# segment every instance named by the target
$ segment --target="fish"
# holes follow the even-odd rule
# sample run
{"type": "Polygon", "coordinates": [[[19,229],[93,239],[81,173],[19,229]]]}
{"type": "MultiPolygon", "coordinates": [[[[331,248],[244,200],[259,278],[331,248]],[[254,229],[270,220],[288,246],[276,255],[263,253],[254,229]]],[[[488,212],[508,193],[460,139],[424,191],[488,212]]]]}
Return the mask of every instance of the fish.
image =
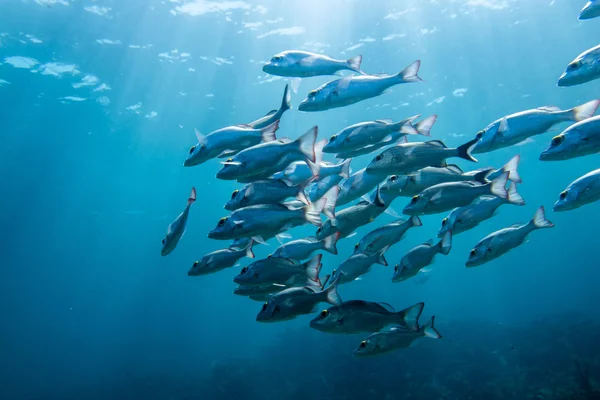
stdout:
{"type": "Polygon", "coordinates": [[[362,59],[362,55],[354,56],[347,60],[337,60],[325,55],[303,51],[295,50],[288,50],[274,55],[262,68],[263,72],[277,76],[297,78],[302,78],[332,75],[338,75],[340,71],[347,70],[360,74],[364,73],[360,69],[362,59]]]}
{"type": "Polygon", "coordinates": [[[293,260],[272,257],[256,261],[242,269],[240,273],[232,280],[239,285],[250,286],[262,286],[274,284],[303,287],[304,286],[322,286],[321,282],[319,278],[319,273],[322,267],[321,261],[322,255],[318,254],[310,260],[301,264],[293,260]]]}
{"type": "Polygon", "coordinates": [[[479,140],[472,151],[475,154],[485,153],[515,145],[537,135],[543,134],[559,123],[574,121],[576,122],[585,120],[593,116],[600,104],[600,100],[593,100],[579,106],[566,110],[562,110],[558,107],[550,106],[527,110],[506,116],[493,122],[482,130],[478,132],[476,136],[479,140]]]}
{"type": "Polygon", "coordinates": [[[291,197],[295,197],[306,205],[310,203],[306,197],[304,190],[313,178],[308,180],[299,185],[294,186],[292,182],[284,179],[276,179],[262,180],[250,183],[241,188],[233,191],[230,198],[224,207],[226,210],[233,211],[247,206],[263,204],[278,204],[291,197]]]}
{"type": "Polygon", "coordinates": [[[289,87],[287,83],[284,89],[283,98],[279,110],[272,110],[264,116],[252,122],[248,123],[248,125],[256,129],[261,129],[266,127],[281,119],[285,111],[292,109],[291,96],[289,91],[289,87]]]}
{"type": "Polygon", "coordinates": [[[423,142],[409,143],[399,144],[385,150],[375,157],[367,167],[367,171],[377,174],[386,176],[395,174],[397,175],[408,174],[423,168],[431,166],[436,167],[443,167],[447,166],[446,159],[456,157],[462,158],[474,162],[478,162],[471,154],[471,150],[476,144],[479,139],[474,139],[456,148],[449,148],[442,142],[438,140],[423,142]]]}
{"type": "Polygon", "coordinates": [[[323,153],[337,153],[355,150],[362,148],[369,144],[384,141],[391,142],[392,138],[391,133],[407,135],[416,135],[420,133],[411,124],[412,117],[395,123],[390,120],[379,120],[362,122],[346,127],[339,132],[331,136],[328,142],[323,149],[323,153]]]}
{"type": "Polygon", "coordinates": [[[452,246],[452,232],[448,231],[437,245],[433,245],[431,241],[426,242],[411,249],[408,253],[404,255],[399,263],[394,266],[394,273],[392,278],[392,282],[401,282],[415,276],[424,268],[432,264],[436,255],[439,254],[448,255],[452,246]]]}
{"type": "Polygon", "coordinates": [[[355,245],[353,254],[363,253],[370,254],[375,253],[384,248],[389,247],[399,242],[410,228],[422,226],[422,222],[418,216],[413,216],[408,219],[399,219],[393,222],[380,227],[370,232],[361,239],[360,242],[355,245]]]}
{"type": "Polygon", "coordinates": [[[337,291],[338,284],[335,280],[327,289],[318,290],[314,286],[296,287],[288,288],[271,296],[268,301],[264,303],[256,318],[256,322],[277,322],[290,320],[302,315],[313,313],[319,303],[324,302],[334,305],[339,305],[343,303],[337,291]]]}
{"type": "Polygon", "coordinates": [[[515,183],[522,183],[522,180],[518,171],[518,167],[520,160],[520,155],[515,155],[502,167],[495,170],[492,168],[487,168],[466,172],[464,175],[467,177],[472,175],[474,181],[481,181],[475,177],[482,175],[481,174],[486,171],[489,173],[485,176],[486,181],[491,181],[497,178],[506,172],[509,173],[508,178],[511,181],[515,183]]]}
{"type": "Polygon", "coordinates": [[[366,171],[366,167],[351,175],[348,179],[344,180],[340,186],[340,190],[336,204],[338,206],[344,205],[361,197],[373,189],[382,181],[382,177],[379,175],[374,175],[366,171]]]}
{"type": "Polygon", "coordinates": [[[178,215],[174,221],[169,226],[165,237],[162,241],[161,255],[165,256],[171,253],[176,247],[180,239],[184,235],[191,205],[196,201],[196,189],[192,187],[190,195],[188,199],[187,204],[182,213],[178,215]]]}
{"type": "Polygon", "coordinates": [[[508,199],[508,193],[505,187],[508,180],[509,173],[505,172],[493,181],[483,184],[471,181],[442,183],[429,187],[419,194],[412,197],[408,205],[404,208],[403,213],[407,215],[420,215],[435,214],[451,210],[457,207],[463,207],[471,203],[476,199],[484,195],[492,195],[504,199],[508,199]]]}
{"type": "Polygon", "coordinates": [[[377,263],[384,266],[388,265],[387,261],[384,256],[385,251],[390,247],[387,246],[373,254],[360,253],[354,254],[340,264],[332,275],[334,279],[339,279],[339,284],[349,283],[355,280],[361,276],[369,272],[373,264],[377,263]]]}
{"type": "Polygon", "coordinates": [[[565,190],[560,193],[559,198],[552,209],[557,212],[576,209],[587,204],[600,200],[600,169],[597,169],[582,176],[571,183],[565,190]]]}
{"type": "Polygon", "coordinates": [[[421,61],[417,60],[396,75],[360,75],[350,76],[328,82],[316,89],[309,92],[307,98],[302,101],[298,107],[298,111],[309,112],[323,111],[335,108],[347,106],[368,99],[381,95],[393,86],[406,83],[421,82],[422,80],[418,75],[419,66],[421,61]]]}
{"type": "Polygon", "coordinates": [[[377,332],[372,334],[360,343],[356,350],[352,353],[354,357],[361,358],[384,354],[398,349],[407,348],[417,339],[424,337],[435,339],[441,339],[442,335],[437,330],[434,326],[434,322],[435,316],[432,316],[430,320],[417,332],[415,332],[401,328],[393,328],[387,331],[377,332]]]}
{"type": "Polygon", "coordinates": [[[397,312],[388,303],[379,303],[360,300],[351,300],[324,310],[310,322],[310,327],[323,332],[341,334],[348,334],[369,333],[383,330],[386,326],[395,325],[401,326],[405,329],[418,332],[420,329],[418,321],[425,304],[421,302],[397,312]]]}
{"type": "Polygon", "coordinates": [[[436,235],[441,238],[446,232],[451,230],[453,235],[456,235],[476,227],[482,222],[496,215],[498,208],[505,204],[512,204],[520,206],[525,205],[525,202],[518,192],[515,182],[511,182],[508,189],[508,198],[506,199],[494,196],[483,196],[476,200],[471,204],[461,207],[456,208],[450,212],[450,214],[442,220],[441,227],[436,235]]]}
{"type": "Polygon", "coordinates": [[[255,257],[252,248],[254,242],[251,239],[246,247],[241,249],[230,248],[220,249],[212,252],[204,256],[199,260],[194,262],[192,267],[188,272],[188,276],[197,276],[211,274],[233,266],[243,257],[247,257],[252,259],[255,257]]]}
{"type": "Polygon", "coordinates": [[[305,192],[311,202],[315,202],[322,198],[326,193],[334,187],[338,187],[338,185],[344,178],[340,175],[331,175],[317,181],[313,181],[307,188],[305,192]]]}
{"type": "Polygon", "coordinates": [[[541,153],[539,159],[542,161],[555,161],[571,159],[593,154],[600,152],[600,116],[596,116],[574,124],[565,129],[562,133],[552,138],[550,145],[541,153]]]}
{"type": "Polygon", "coordinates": [[[318,131],[316,125],[294,141],[278,140],[259,144],[245,149],[225,161],[221,170],[218,171],[216,178],[226,180],[233,180],[257,175],[262,173],[269,176],[281,170],[280,165],[284,168],[292,162],[303,159],[314,162],[316,157],[315,152],[315,143],[318,131]],[[285,165],[281,165],[282,161],[285,161],[285,165]]]}
{"type": "Polygon", "coordinates": [[[212,132],[204,137],[196,128],[195,132],[198,143],[190,148],[189,153],[184,162],[185,168],[202,164],[211,159],[219,157],[234,155],[247,148],[263,143],[270,143],[276,140],[275,134],[279,127],[279,120],[275,120],[272,124],[263,128],[254,128],[248,125],[241,125],[226,127],[212,132]]]}
{"type": "MultiPolygon", "coordinates": [[[[288,165],[284,170],[273,175],[273,179],[285,179],[289,180],[295,184],[298,184],[307,180],[313,175],[314,166],[310,165],[305,161],[297,161],[288,165]]],[[[339,176],[347,179],[350,174],[350,165],[351,159],[347,159],[337,164],[333,164],[328,162],[320,162],[318,166],[319,172],[318,177],[320,181],[330,176],[339,176]]]]}
{"type": "Polygon", "coordinates": [[[558,79],[557,86],[562,87],[566,87],[578,85],[592,81],[596,79],[600,78],[600,64],[598,60],[600,57],[600,44],[583,52],[567,65],[566,69],[558,79]]]}
{"type": "Polygon", "coordinates": [[[492,233],[477,243],[474,248],[470,251],[468,260],[465,264],[467,268],[477,267],[498,258],[513,249],[524,243],[528,235],[535,230],[554,227],[553,223],[545,218],[544,206],[540,206],[537,210],[533,218],[529,223],[522,225],[516,224],[492,233]]]}
{"type": "Polygon", "coordinates": [[[286,258],[301,261],[309,258],[311,254],[317,251],[323,250],[335,255],[339,254],[336,245],[336,244],[341,234],[337,233],[320,240],[315,237],[309,237],[302,239],[293,240],[284,244],[279,247],[271,254],[267,257],[286,258]]]}
{"type": "Polygon", "coordinates": [[[239,285],[234,289],[233,294],[241,296],[244,296],[256,301],[263,302],[269,299],[272,294],[279,292],[287,288],[287,285],[273,284],[267,284],[262,286],[253,286],[239,285]]]}
{"type": "Polygon", "coordinates": [[[579,20],[586,20],[594,18],[600,16],[600,0],[589,0],[582,9],[578,17],[579,20]]]}

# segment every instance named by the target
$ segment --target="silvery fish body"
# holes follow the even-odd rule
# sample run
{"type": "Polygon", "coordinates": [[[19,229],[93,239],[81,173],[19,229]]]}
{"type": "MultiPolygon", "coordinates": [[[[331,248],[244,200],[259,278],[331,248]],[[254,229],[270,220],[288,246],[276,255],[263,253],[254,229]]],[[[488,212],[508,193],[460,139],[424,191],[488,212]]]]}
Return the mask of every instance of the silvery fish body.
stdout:
{"type": "Polygon", "coordinates": [[[338,279],[340,284],[351,282],[370,271],[373,264],[377,263],[386,266],[388,265],[383,253],[388,249],[386,247],[373,254],[358,253],[351,256],[340,264],[338,268],[335,271],[332,277],[334,279],[338,279]]]}
{"type": "Polygon", "coordinates": [[[540,154],[540,161],[552,161],[565,160],[593,154],[600,152],[600,116],[596,116],[577,123],[570,126],[561,133],[553,138],[549,146],[540,154]]]}
{"type": "MultiPolygon", "coordinates": [[[[284,178],[289,180],[296,185],[309,179],[313,176],[313,171],[306,161],[296,161],[288,165],[284,170],[273,175],[273,178],[278,179],[284,178]]],[[[328,162],[319,162],[319,181],[331,176],[340,176],[343,178],[348,178],[350,170],[350,159],[349,159],[337,164],[333,164],[328,162]]]]}
{"type": "Polygon", "coordinates": [[[311,254],[317,251],[324,250],[336,256],[337,252],[336,244],[340,234],[335,234],[320,240],[315,237],[310,237],[302,239],[293,240],[282,245],[275,250],[269,257],[286,258],[300,261],[309,258],[311,254]]]}
{"type": "Polygon", "coordinates": [[[572,210],[593,202],[600,200],[600,169],[597,169],[586,174],[572,182],[564,191],[560,193],[559,198],[555,204],[553,210],[556,211],[561,211],[572,210]]]}
{"type": "Polygon", "coordinates": [[[559,79],[557,85],[560,86],[573,86],[589,82],[594,80],[600,78],[600,44],[583,52],[567,65],[566,69],[559,79]]]}
{"type": "Polygon", "coordinates": [[[372,231],[363,237],[354,247],[354,254],[361,253],[373,254],[384,248],[391,246],[399,242],[408,230],[413,227],[422,226],[422,222],[418,216],[413,216],[406,220],[400,219],[391,223],[387,224],[372,231]]]}
{"type": "Polygon", "coordinates": [[[187,204],[184,210],[168,227],[167,233],[162,242],[161,256],[165,256],[169,254],[174,250],[185,231],[191,205],[196,201],[196,192],[195,188],[192,188],[187,204]]]}
{"type": "Polygon", "coordinates": [[[347,179],[342,182],[336,205],[340,206],[341,205],[346,204],[359,198],[373,189],[380,183],[382,179],[381,176],[368,173],[365,168],[353,174],[347,179]]]}
{"type": "Polygon", "coordinates": [[[280,179],[270,179],[268,180],[262,180],[253,182],[246,185],[241,189],[233,191],[230,200],[224,205],[226,210],[234,211],[241,208],[253,205],[264,204],[275,204],[280,203],[291,197],[296,197],[307,205],[308,203],[304,194],[304,189],[305,185],[294,186],[291,182],[280,179]]]}
{"type": "Polygon", "coordinates": [[[203,256],[201,260],[195,261],[192,267],[188,272],[188,276],[196,276],[205,275],[217,272],[227,268],[233,267],[242,257],[255,258],[252,249],[253,241],[250,241],[246,248],[240,249],[232,248],[220,249],[203,256]]]}
{"type": "MultiPolygon", "coordinates": [[[[280,292],[288,287],[287,285],[271,284],[267,284],[260,286],[253,286],[239,285],[235,288],[233,292],[235,295],[244,296],[256,301],[265,302],[274,293],[280,292]]],[[[317,285],[316,281],[314,285],[317,285]]]]}
{"type": "Polygon", "coordinates": [[[319,254],[309,261],[301,264],[293,260],[272,257],[256,261],[248,266],[243,268],[240,273],[233,279],[236,284],[247,286],[262,286],[275,284],[279,285],[296,286],[308,286],[321,285],[319,278],[319,273],[322,266],[321,261],[322,255],[319,254]]]}
{"type": "Polygon", "coordinates": [[[315,202],[322,198],[326,193],[341,182],[343,178],[341,175],[329,175],[324,178],[310,184],[305,191],[309,198],[311,202],[315,202]]]}
{"type": "Polygon", "coordinates": [[[273,75],[287,77],[295,77],[302,78],[327,75],[334,75],[343,70],[347,70],[360,73],[360,65],[362,60],[362,56],[356,56],[346,60],[337,60],[327,56],[320,54],[296,50],[288,50],[275,55],[262,68],[264,72],[273,75]]]}
{"type": "Polygon", "coordinates": [[[438,254],[448,255],[451,249],[452,243],[452,237],[451,232],[447,232],[437,245],[433,245],[430,241],[417,246],[413,248],[401,259],[400,263],[395,266],[394,270],[394,274],[392,278],[392,282],[400,282],[408,279],[418,274],[420,270],[433,263],[434,257],[438,254]]]}

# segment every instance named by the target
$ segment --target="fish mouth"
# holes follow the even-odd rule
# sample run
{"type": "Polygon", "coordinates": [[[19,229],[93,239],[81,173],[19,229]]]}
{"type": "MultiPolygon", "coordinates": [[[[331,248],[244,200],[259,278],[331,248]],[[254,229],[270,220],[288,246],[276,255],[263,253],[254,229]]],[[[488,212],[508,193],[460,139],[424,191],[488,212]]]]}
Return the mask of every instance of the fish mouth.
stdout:
{"type": "Polygon", "coordinates": [[[314,102],[310,102],[308,99],[304,99],[298,106],[298,110],[301,111],[306,112],[315,111],[319,111],[318,108],[314,102]]]}

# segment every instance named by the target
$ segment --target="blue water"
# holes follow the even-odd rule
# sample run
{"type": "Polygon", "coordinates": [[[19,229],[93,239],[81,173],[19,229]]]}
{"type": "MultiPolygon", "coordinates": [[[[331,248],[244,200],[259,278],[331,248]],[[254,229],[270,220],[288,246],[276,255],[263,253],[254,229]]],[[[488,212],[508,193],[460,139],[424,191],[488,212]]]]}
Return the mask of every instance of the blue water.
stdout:
{"type": "MultiPolygon", "coordinates": [[[[543,163],[537,159],[554,134],[546,133],[525,144],[479,155],[479,165],[457,162],[464,170],[485,166],[500,167],[516,154],[521,154],[519,191],[528,205],[501,207],[498,216],[455,238],[450,256],[439,256],[427,283],[391,283],[392,266],[412,247],[436,235],[442,215],[424,216],[422,225],[386,254],[391,267],[375,266],[362,280],[340,287],[341,298],[388,302],[399,309],[424,300],[426,317],[435,313],[438,330],[449,340],[431,341],[372,360],[356,360],[351,353],[363,337],[343,337],[317,332],[308,327],[311,315],[274,325],[254,321],[261,304],[232,294],[234,278],[241,266],[202,278],[186,276],[194,260],[229,243],[209,240],[206,235],[227,212],[222,207],[238,183],[217,180],[218,160],[188,169],[181,165],[195,140],[194,127],[205,134],[224,126],[250,122],[279,106],[286,80],[264,75],[260,64],[285,49],[304,49],[342,58],[363,54],[362,68],[369,73],[395,73],[420,58],[422,83],[397,86],[388,94],[343,108],[317,113],[286,112],[278,136],[295,138],[315,124],[319,126],[319,138],[327,138],[347,125],[366,120],[439,114],[431,136],[455,148],[491,122],[507,114],[546,105],[570,108],[600,96],[600,81],[563,89],[555,85],[565,66],[581,52],[598,44],[599,20],[577,21],[583,1],[559,0],[549,1],[471,0],[415,2],[317,1],[179,1],[3,0],[0,5],[0,115],[1,258],[0,397],[4,399],[353,398],[339,393],[354,385],[370,390],[354,398],[441,398],[421,394],[437,380],[460,367],[443,367],[460,358],[466,366],[459,380],[484,385],[475,372],[488,369],[481,354],[509,363],[502,373],[541,369],[545,358],[531,356],[542,347],[565,359],[553,373],[572,374],[572,356],[589,356],[592,369],[599,363],[591,331],[596,332],[600,248],[596,237],[600,203],[560,214],[551,212],[552,204],[571,181],[597,167],[598,156],[543,163]],[[473,270],[463,267],[471,247],[489,233],[517,222],[526,222],[541,204],[557,227],[531,234],[529,242],[495,261],[473,270]],[[187,232],[172,255],[160,257],[161,241],[170,222],[182,211],[191,186],[198,188],[198,201],[192,206],[187,232]],[[397,379],[399,385],[383,392],[379,386],[397,379]],[[557,337],[572,344],[556,348],[557,337]],[[581,329],[564,330],[588,319],[581,329]],[[524,329],[508,337],[505,329],[524,329]],[[512,344],[522,353],[515,357],[512,344]]],[[[386,213],[353,237],[339,242],[340,256],[325,254],[323,272],[328,274],[349,254],[362,234],[395,219],[386,213]]],[[[296,107],[306,94],[332,77],[305,78],[291,101],[296,107]]],[[[552,388],[552,378],[527,376],[531,389],[507,398],[525,399],[546,385],[552,388]]],[[[372,155],[352,160],[352,171],[366,167],[372,155]]],[[[293,229],[295,239],[315,233],[313,226],[293,229]]],[[[256,258],[264,257],[278,246],[256,246],[256,258]]],[[[391,207],[400,213],[408,199],[399,197],[391,207]]]]}

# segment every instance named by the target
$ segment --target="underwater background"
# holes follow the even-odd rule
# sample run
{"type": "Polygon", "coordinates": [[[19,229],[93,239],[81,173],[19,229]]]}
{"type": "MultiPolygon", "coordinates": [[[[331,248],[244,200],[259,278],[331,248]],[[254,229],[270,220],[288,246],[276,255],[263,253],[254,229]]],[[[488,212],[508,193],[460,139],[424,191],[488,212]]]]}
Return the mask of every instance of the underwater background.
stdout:
{"type": "MultiPolygon", "coordinates": [[[[184,169],[183,161],[195,141],[194,128],[207,133],[224,126],[247,123],[278,107],[286,80],[264,74],[260,66],[274,54],[290,48],[321,52],[342,60],[361,53],[363,71],[395,74],[419,58],[423,83],[394,87],[391,93],[350,106],[317,113],[285,112],[278,135],[295,138],[317,124],[320,140],[353,123],[375,119],[401,119],[417,114],[440,116],[430,135],[452,147],[465,143],[489,123],[509,113],[549,105],[570,108],[600,96],[600,80],[569,88],[557,87],[556,80],[574,56],[598,44],[599,20],[577,21],[583,1],[562,0],[346,1],[184,1],[0,0],[0,126],[1,250],[0,399],[594,399],[594,381],[600,372],[598,238],[600,202],[564,214],[550,211],[560,192],[575,179],[597,167],[598,155],[547,164],[537,159],[554,133],[541,134],[524,144],[477,156],[479,164],[456,162],[465,169],[503,165],[516,154],[521,154],[519,191],[528,205],[500,208],[499,215],[456,237],[450,255],[438,258],[426,282],[391,283],[391,269],[408,249],[435,236],[442,216],[424,216],[422,225],[386,254],[390,267],[377,265],[359,281],[339,287],[341,298],[388,302],[399,309],[423,300],[426,316],[434,314],[443,340],[422,340],[410,348],[370,359],[355,359],[351,353],[363,336],[329,335],[309,328],[310,315],[273,325],[255,322],[261,304],[233,294],[233,279],[243,265],[200,278],[186,276],[194,260],[228,244],[206,238],[220,218],[230,213],[222,208],[239,183],[217,180],[218,161],[184,169]],[[492,263],[471,270],[464,267],[470,248],[489,232],[529,219],[541,204],[556,227],[534,235],[529,242],[492,263]],[[166,227],[181,210],[193,185],[199,196],[191,210],[185,236],[171,256],[159,256],[166,227]]],[[[323,254],[323,275],[335,269],[365,233],[396,218],[385,214],[351,238],[339,241],[340,256],[323,254]]],[[[305,78],[291,101],[295,109],[306,93],[332,77],[305,78]]],[[[254,248],[257,259],[264,258],[279,245],[275,241],[254,248]]],[[[294,228],[294,239],[314,234],[312,226],[294,228]]],[[[353,172],[367,166],[371,155],[352,160],[353,172]]],[[[390,207],[400,212],[408,199],[398,197],[390,207]]]]}

